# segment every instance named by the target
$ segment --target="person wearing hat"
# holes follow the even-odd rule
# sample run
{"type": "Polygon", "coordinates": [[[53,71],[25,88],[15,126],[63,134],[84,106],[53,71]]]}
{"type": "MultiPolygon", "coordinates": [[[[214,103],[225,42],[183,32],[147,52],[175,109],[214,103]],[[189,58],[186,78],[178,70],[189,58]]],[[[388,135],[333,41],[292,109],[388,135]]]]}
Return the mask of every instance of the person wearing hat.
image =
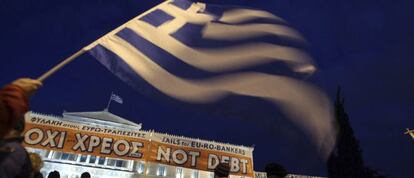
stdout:
{"type": "Polygon", "coordinates": [[[29,103],[28,99],[42,84],[40,81],[32,79],[26,78],[20,78],[9,84],[0,89],[0,138],[2,138],[9,133],[9,131],[13,129],[18,121],[24,118],[25,113],[29,110],[29,103]]]}
{"type": "Polygon", "coordinates": [[[282,166],[276,163],[270,163],[265,166],[265,171],[267,175],[267,178],[285,178],[288,174],[286,169],[282,166]]]}
{"type": "Polygon", "coordinates": [[[228,163],[219,163],[214,170],[214,178],[228,178],[229,176],[230,171],[230,167],[228,163]]]}
{"type": "Polygon", "coordinates": [[[28,154],[24,147],[21,144],[23,140],[22,134],[24,130],[24,125],[25,123],[24,116],[28,109],[28,98],[42,85],[40,81],[27,78],[21,78],[4,87],[0,91],[0,178],[28,178],[32,172],[32,165],[28,154]]]}

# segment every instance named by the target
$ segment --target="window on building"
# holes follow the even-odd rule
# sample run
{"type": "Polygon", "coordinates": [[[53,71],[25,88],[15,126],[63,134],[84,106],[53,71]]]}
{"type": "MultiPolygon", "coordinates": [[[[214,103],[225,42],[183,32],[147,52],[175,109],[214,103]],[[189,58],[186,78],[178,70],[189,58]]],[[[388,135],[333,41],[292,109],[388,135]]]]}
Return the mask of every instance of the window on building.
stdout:
{"type": "Polygon", "coordinates": [[[144,172],[145,166],[143,163],[139,162],[137,164],[137,171],[140,175],[141,174],[144,172]]]}
{"type": "Polygon", "coordinates": [[[123,161],[121,160],[116,160],[115,162],[115,166],[118,167],[122,167],[123,163],[123,161]]]}
{"type": "Polygon", "coordinates": [[[76,161],[77,157],[77,155],[75,154],[69,154],[68,159],[66,160],[72,161],[76,161]]]}
{"type": "Polygon", "coordinates": [[[77,155],[73,154],[65,153],[61,153],[60,161],[61,160],[76,161],[77,157],[77,155]]]}
{"type": "Polygon", "coordinates": [[[108,158],[107,165],[108,166],[115,166],[115,164],[116,160],[111,158],[108,158]]]}
{"type": "Polygon", "coordinates": [[[193,170],[192,174],[192,178],[199,178],[199,171],[197,170],[193,170]]]}
{"type": "Polygon", "coordinates": [[[96,161],[96,156],[92,156],[91,154],[89,161],[89,163],[94,164],[96,161]]]}
{"type": "Polygon", "coordinates": [[[157,169],[157,171],[156,175],[159,176],[166,176],[166,167],[161,165],[159,165],[157,169]]]}
{"type": "Polygon", "coordinates": [[[87,158],[87,155],[81,155],[79,161],[80,162],[86,162],[87,158]]]}
{"type": "Polygon", "coordinates": [[[61,159],[62,155],[62,152],[55,151],[54,153],[53,151],[53,156],[52,157],[53,159],[57,160],[61,159]]]}
{"type": "Polygon", "coordinates": [[[115,165],[117,167],[128,168],[128,162],[124,160],[116,160],[115,165]]]}
{"type": "Polygon", "coordinates": [[[98,162],[99,165],[104,165],[105,161],[105,157],[99,157],[98,162]]]}
{"type": "Polygon", "coordinates": [[[62,153],[61,156],[61,158],[59,159],[63,160],[67,160],[69,158],[69,154],[67,153],[62,153]]]}
{"type": "Polygon", "coordinates": [[[176,170],[176,178],[183,178],[183,168],[177,167],[176,170]]]}

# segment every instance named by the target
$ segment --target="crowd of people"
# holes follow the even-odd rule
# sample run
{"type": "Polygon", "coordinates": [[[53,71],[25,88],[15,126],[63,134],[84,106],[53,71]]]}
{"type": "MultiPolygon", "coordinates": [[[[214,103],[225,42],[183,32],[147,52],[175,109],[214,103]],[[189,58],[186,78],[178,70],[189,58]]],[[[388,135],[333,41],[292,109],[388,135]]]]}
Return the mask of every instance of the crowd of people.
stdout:
{"type": "MultiPolygon", "coordinates": [[[[47,178],[60,178],[60,174],[59,172],[55,170],[56,171],[53,171],[49,173],[47,178]]],[[[83,172],[80,177],[81,178],[91,178],[91,176],[89,172],[83,172]]]]}
{"type": "MultiPolygon", "coordinates": [[[[21,78],[3,87],[0,91],[0,178],[44,178],[40,171],[43,166],[43,162],[40,156],[35,153],[28,153],[22,144],[23,139],[23,134],[25,123],[24,115],[29,109],[29,99],[42,85],[41,81],[27,78],[21,78]]],[[[280,165],[273,163],[266,166],[267,178],[282,178],[287,175],[287,171],[280,165]]],[[[214,169],[214,178],[225,178],[229,177],[230,167],[228,163],[221,163],[214,169]]],[[[49,178],[60,178],[60,174],[57,170],[51,172],[46,176],[49,178]]],[[[87,172],[81,173],[81,178],[89,178],[92,176],[87,172]]]]}

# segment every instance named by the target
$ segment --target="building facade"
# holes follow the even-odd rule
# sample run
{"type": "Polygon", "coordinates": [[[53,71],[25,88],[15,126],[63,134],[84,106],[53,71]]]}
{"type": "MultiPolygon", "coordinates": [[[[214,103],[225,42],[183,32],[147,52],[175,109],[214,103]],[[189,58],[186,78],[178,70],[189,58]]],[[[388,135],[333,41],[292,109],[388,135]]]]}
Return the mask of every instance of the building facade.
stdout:
{"type": "MultiPolygon", "coordinates": [[[[253,148],[244,146],[228,144],[161,133],[141,130],[142,124],[134,123],[104,110],[96,112],[64,112],[62,117],[30,112],[26,114],[26,125],[24,135],[24,145],[29,152],[35,152],[42,157],[44,164],[41,172],[45,178],[52,171],[58,171],[62,178],[79,178],[83,172],[89,172],[93,178],[107,178],[111,177],[134,178],[208,178],[214,178],[213,169],[220,162],[229,162],[231,169],[231,178],[240,178],[265,177],[265,173],[253,172],[253,148]]],[[[297,175],[291,175],[288,177],[304,177],[297,175]]]]}

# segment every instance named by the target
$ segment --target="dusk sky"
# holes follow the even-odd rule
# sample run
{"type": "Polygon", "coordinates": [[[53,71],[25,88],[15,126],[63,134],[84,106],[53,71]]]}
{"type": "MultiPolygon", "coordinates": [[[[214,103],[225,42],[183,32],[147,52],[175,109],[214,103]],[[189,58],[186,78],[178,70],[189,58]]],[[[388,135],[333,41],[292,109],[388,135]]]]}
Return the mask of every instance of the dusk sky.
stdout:
{"type": "MultiPolygon", "coordinates": [[[[406,128],[414,128],[414,57],[413,53],[414,31],[414,0],[336,0],[332,1],[320,0],[234,0],[216,1],[210,0],[205,2],[218,4],[239,5],[264,9],[285,19],[306,38],[309,44],[309,52],[313,57],[318,68],[318,72],[307,80],[322,88],[333,101],[337,87],[341,85],[345,101],[345,107],[355,134],[360,143],[366,165],[381,172],[388,177],[405,178],[414,177],[414,140],[404,133],[406,128]]],[[[159,102],[136,91],[120,80],[89,54],[84,54],[46,80],[43,86],[31,100],[31,111],[60,116],[63,111],[74,112],[104,110],[112,91],[123,98],[124,104],[111,103],[110,112],[143,125],[144,130],[153,130],[179,135],[247,146],[255,145],[254,157],[255,171],[263,171],[265,163],[274,162],[282,164],[292,173],[310,175],[327,176],[326,167],[324,162],[304,139],[292,141],[289,145],[289,139],[297,139],[298,137],[283,137],[283,131],[271,131],[282,126],[273,127],[259,121],[230,119],[185,110],[159,102]]],[[[21,77],[37,78],[65,58],[127,21],[163,1],[160,0],[87,0],[56,1],[46,0],[2,0],[0,4],[0,42],[1,49],[0,84],[3,85],[21,77]]]]}

